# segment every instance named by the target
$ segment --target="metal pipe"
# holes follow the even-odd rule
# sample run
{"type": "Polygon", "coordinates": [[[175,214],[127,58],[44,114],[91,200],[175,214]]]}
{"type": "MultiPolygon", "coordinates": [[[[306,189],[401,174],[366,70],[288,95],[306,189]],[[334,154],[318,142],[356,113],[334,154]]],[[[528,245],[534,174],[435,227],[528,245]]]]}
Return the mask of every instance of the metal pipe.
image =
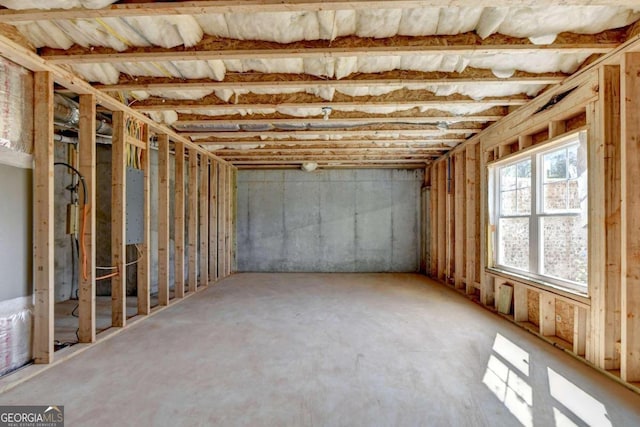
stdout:
{"type": "MultiPolygon", "coordinates": [[[[54,136],[54,142],[59,142],[71,144],[77,144],[79,140],[78,137],[71,137],[55,133],[54,136]]],[[[96,143],[99,144],[111,145],[112,141],[110,136],[96,136],[96,143]]]]}
{"type": "MultiPolygon", "coordinates": [[[[55,94],[54,99],[54,121],[58,126],[69,129],[78,130],[80,119],[80,113],[78,103],[69,98],[59,94],[55,94]]],[[[110,136],[112,133],[112,129],[111,125],[103,115],[96,115],[96,134],[103,136],[110,136]]]]}

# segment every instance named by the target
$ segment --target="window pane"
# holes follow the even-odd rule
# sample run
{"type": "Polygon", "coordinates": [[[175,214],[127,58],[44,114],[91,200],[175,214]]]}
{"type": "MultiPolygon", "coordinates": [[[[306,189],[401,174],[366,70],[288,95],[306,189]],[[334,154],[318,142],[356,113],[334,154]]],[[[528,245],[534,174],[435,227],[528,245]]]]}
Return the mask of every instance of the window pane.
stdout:
{"type": "Polygon", "coordinates": [[[531,160],[525,160],[527,161],[520,162],[515,165],[517,169],[517,184],[518,188],[529,187],[531,186],[531,160]]]}
{"type": "Polygon", "coordinates": [[[516,213],[516,189],[511,191],[506,191],[501,193],[501,202],[500,209],[501,215],[512,215],[516,213]]]}
{"type": "Polygon", "coordinates": [[[587,227],[582,225],[579,216],[564,216],[562,217],[549,217],[541,218],[541,226],[543,241],[543,274],[585,284],[587,283],[587,227]]]}
{"type": "Polygon", "coordinates": [[[567,181],[559,181],[561,182],[550,183],[544,184],[543,190],[544,210],[545,212],[557,210],[566,210],[567,185],[567,181]]]}
{"type": "Polygon", "coordinates": [[[531,208],[531,188],[530,187],[526,188],[522,188],[517,190],[517,212],[520,214],[530,214],[531,208]]]}
{"type": "Polygon", "coordinates": [[[510,166],[501,168],[500,173],[500,187],[501,191],[512,190],[516,188],[516,165],[512,165],[510,166]]]}
{"type": "Polygon", "coordinates": [[[568,182],[568,209],[579,209],[580,207],[579,185],[577,180],[572,180],[568,182]]]}
{"type": "Polygon", "coordinates": [[[544,161],[544,181],[546,182],[561,179],[566,179],[567,174],[566,165],[566,154],[567,150],[564,148],[557,151],[552,152],[543,156],[544,161]]]}
{"type": "Polygon", "coordinates": [[[523,270],[529,270],[529,217],[525,218],[503,218],[499,220],[499,242],[498,244],[499,258],[498,262],[502,265],[512,267],[523,270]]]}
{"type": "Polygon", "coordinates": [[[579,145],[572,146],[567,149],[568,163],[568,178],[578,178],[578,151],[579,145]]]}

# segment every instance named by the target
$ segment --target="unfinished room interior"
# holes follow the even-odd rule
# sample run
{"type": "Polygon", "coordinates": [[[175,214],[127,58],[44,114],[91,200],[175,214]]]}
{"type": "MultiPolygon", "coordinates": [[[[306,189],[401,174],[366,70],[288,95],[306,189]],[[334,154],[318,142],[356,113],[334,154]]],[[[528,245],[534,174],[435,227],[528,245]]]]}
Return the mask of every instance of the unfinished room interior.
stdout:
{"type": "Polygon", "coordinates": [[[0,426],[16,405],[42,405],[63,411],[66,425],[467,426],[640,426],[640,0],[239,0],[148,1],[138,0],[0,0],[0,426]]]}

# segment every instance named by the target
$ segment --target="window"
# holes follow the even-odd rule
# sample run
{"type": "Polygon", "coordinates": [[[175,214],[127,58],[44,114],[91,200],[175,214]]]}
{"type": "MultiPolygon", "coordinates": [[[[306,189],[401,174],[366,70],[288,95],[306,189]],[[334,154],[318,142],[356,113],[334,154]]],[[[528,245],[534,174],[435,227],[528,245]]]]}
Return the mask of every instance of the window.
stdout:
{"type": "Polygon", "coordinates": [[[582,133],[531,154],[527,153],[493,166],[490,175],[493,189],[492,216],[495,227],[494,242],[495,246],[494,265],[499,268],[512,271],[553,285],[571,288],[584,292],[587,284],[587,185],[586,134],[582,133]]]}

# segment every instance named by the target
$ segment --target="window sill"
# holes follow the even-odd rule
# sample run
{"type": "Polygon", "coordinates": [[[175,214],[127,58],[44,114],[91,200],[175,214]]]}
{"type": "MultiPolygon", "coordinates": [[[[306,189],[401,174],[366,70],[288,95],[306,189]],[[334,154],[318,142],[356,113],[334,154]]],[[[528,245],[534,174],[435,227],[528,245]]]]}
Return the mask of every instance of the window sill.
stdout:
{"type": "Polygon", "coordinates": [[[591,300],[587,293],[583,293],[576,290],[561,288],[556,285],[534,279],[508,271],[493,267],[494,268],[486,268],[485,272],[491,276],[516,282],[534,290],[541,290],[553,294],[562,299],[572,303],[576,303],[587,308],[591,306],[591,300]]]}

